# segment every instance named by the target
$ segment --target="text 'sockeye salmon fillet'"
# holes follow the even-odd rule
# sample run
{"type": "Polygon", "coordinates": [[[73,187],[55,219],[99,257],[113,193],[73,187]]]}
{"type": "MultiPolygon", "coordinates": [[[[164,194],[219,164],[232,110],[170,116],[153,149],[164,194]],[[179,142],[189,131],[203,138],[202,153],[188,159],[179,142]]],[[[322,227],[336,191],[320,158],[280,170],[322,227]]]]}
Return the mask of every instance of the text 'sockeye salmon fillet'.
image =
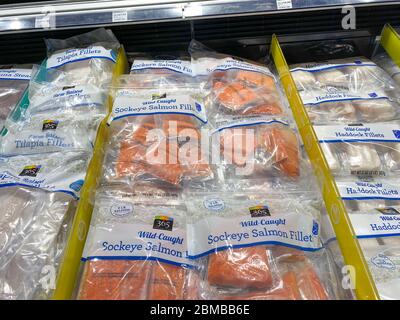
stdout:
{"type": "MultiPolygon", "coordinates": [[[[150,87],[137,89],[130,87],[126,88],[122,87],[117,90],[110,125],[112,133],[108,146],[104,173],[106,182],[123,181],[129,181],[135,183],[142,180],[171,185],[177,187],[181,186],[182,182],[193,180],[201,181],[213,178],[213,173],[209,164],[208,154],[202,154],[200,129],[207,121],[204,100],[200,90],[192,84],[187,84],[183,87],[173,86],[165,87],[161,84],[151,83],[150,87]]],[[[133,77],[148,77],[149,75],[133,75],[121,79],[121,83],[130,83],[133,77]]]]}

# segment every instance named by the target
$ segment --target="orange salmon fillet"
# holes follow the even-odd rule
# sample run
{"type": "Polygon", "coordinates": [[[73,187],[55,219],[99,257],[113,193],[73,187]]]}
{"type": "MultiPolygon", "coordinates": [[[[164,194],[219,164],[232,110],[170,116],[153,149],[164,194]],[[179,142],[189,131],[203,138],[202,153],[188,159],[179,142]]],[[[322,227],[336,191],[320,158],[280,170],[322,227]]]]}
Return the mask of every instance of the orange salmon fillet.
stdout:
{"type": "Polygon", "coordinates": [[[255,246],[246,248],[228,249],[212,254],[209,259],[208,268],[208,273],[207,277],[208,281],[211,285],[240,288],[258,288],[256,289],[268,288],[272,282],[272,275],[270,269],[266,248],[263,246],[255,246]]]}
{"type": "Polygon", "coordinates": [[[144,299],[146,292],[147,280],[147,275],[150,270],[148,264],[142,262],[125,260],[100,260],[96,261],[90,261],[86,262],[78,299],[85,300],[131,300],[144,299]]]}
{"type": "Polygon", "coordinates": [[[147,299],[150,300],[180,300],[184,298],[184,294],[186,271],[185,269],[181,267],[158,262],[152,265],[152,274],[150,279],[148,296],[147,299]]]}
{"type": "Polygon", "coordinates": [[[297,139],[294,133],[289,129],[274,128],[265,131],[264,136],[264,141],[266,149],[272,154],[274,155],[277,167],[282,170],[283,173],[290,177],[295,177],[299,176],[299,147],[297,139]]]}
{"type": "Polygon", "coordinates": [[[236,79],[245,82],[250,85],[263,87],[270,90],[271,91],[276,91],[276,88],[274,79],[270,76],[265,75],[257,72],[247,71],[238,71],[236,75],[236,79]]]}
{"type": "Polygon", "coordinates": [[[298,285],[299,291],[303,299],[308,300],[328,300],[328,295],[324,287],[314,269],[312,266],[308,265],[297,274],[298,285]]]}

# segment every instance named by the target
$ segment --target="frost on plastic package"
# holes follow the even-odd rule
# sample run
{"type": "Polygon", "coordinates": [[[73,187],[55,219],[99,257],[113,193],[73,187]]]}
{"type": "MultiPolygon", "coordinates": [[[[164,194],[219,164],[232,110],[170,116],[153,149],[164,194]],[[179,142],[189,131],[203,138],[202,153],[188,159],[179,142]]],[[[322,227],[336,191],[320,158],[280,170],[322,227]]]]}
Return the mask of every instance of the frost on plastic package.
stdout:
{"type": "Polygon", "coordinates": [[[15,68],[9,69],[4,69],[0,67],[0,127],[3,127],[4,122],[10,113],[22,97],[25,91],[28,86],[31,75],[32,69],[23,68],[16,66],[15,68]]]}
{"type": "Polygon", "coordinates": [[[192,261],[187,259],[186,208],[179,195],[173,193],[161,193],[155,189],[146,189],[143,193],[141,188],[135,188],[135,191],[120,186],[112,188],[103,188],[97,192],[92,221],[83,256],[84,269],[79,288],[78,299],[91,300],[103,299],[112,300],[135,300],[139,299],[158,300],[195,299],[199,288],[196,283],[197,273],[192,261]]]}
{"type": "Polygon", "coordinates": [[[213,178],[213,173],[208,160],[208,154],[204,154],[200,144],[208,142],[208,136],[201,135],[201,127],[207,122],[204,99],[201,91],[196,87],[164,87],[160,86],[146,89],[122,88],[117,91],[111,116],[109,120],[111,128],[111,138],[106,147],[106,158],[104,168],[104,182],[132,181],[130,182],[151,181],[167,184],[174,186],[181,186],[183,182],[194,181],[202,182],[213,178]]]}
{"type": "Polygon", "coordinates": [[[387,72],[393,79],[399,86],[400,84],[400,67],[390,58],[386,52],[382,52],[374,57],[373,61],[387,72]]]}
{"type": "Polygon", "coordinates": [[[335,275],[328,271],[332,262],[322,246],[319,235],[320,229],[320,211],[319,203],[301,196],[276,194],[271,193],[267,196],[259,194],[216,194],[191,194],[187,202],[189,214],[188,237],[191,258],[201,258],[203,265],[202,279],[207,283],[208,298],[221,299],[277,300],[282,299],[332,299],[336,297],[331,283],[337,282],[335,275]]]}
{"type": "Polygon", "coordinates": [[[76,120],[73,115],[43,115],[39,114],[33,116],[26,120],[14,122],[8,122],[6,132],[0,139],[0,154],[7,155],[30,154],[63,151],[83,150],[89,152],[92,150],[98,123],[98,120],[93,123],[88,123],[85,119],[76,120]]]}
{"type": "Polygon", "coordinates": [[[301,167],[300,150],[300,146],[298,138],[295,132],[289,127],[288,123],[282,120],[265,117],[228,117],[217,122],[216,127],[212,134],[212,138],[213,156],[216,155],[220,156],[219,162],[224,170],[224,177],[227,179],[234,177],[249,178],[255,178],[279,176],[293,180],[297,180],[300,176],[301,167]]]}
{"type": "Polygon", "coordinates": [[[209,92],[208,98],[212,107],[209,112],[211,118],[221,115],[281,115],[285,113],[281,98],[281,94],[278,88],[277,81],[272,73],[267,67],[248,61],[214,52],[195,41],[191,41],[190,49],[192,56],[192,65],[193,71],[196,76],[207,77],[207,81],[204,88],[209,92]]]}
{"type": "Polygon", "coordinates": [[[55,278],[42,280],[49,273],[55,277],[66,242],[68,229],[73,217],[80,189],[82,186],[88,159],[87,155],[83,153],[64,153],[60,154],[55,153],[50,157],[41,155],[8,157],[0,159],[0,187],[2,191],[0,196],[3,207],[2,214],[0,218],[0,299],[48,299],[51,294],[55,278]]]}
{"type": "Polygon", "coordinates": [[[48,57],[46,61],[46,69],[57,69],[64,72],[66,76],[66,81],[82,85],[89,84],[98,86],[111,83],[113,70],[117,57],[120,44],[114,35],[111,30],[101,28],[90,32],[66,39],[45,39],[48,53],[48,57]]]}
{"type": "Polygon", "coordinates": [[[336,175],[375,176],[393,176],[398,175],[400,167],[400,125],[398,122],[380,123],[362,124],[362,123],[343,125],[313,126],[328,164],[332,172],[336,175]]]}
{"type": "Polygon", "coordinates": [[[319,62],[311,62],[291,65],[290,69],[293,78],[296,83],[297,87],[300,91],[306,91],[316,87],[330,86],[349,89],[352,92],[367,92],[373,89],[375,90],[380,89],[386,91],[391,91],[397,88],[394,82],[385,71],[370,60],[364,57],[355,57],[351,58],[331,60],[319,62]]]}

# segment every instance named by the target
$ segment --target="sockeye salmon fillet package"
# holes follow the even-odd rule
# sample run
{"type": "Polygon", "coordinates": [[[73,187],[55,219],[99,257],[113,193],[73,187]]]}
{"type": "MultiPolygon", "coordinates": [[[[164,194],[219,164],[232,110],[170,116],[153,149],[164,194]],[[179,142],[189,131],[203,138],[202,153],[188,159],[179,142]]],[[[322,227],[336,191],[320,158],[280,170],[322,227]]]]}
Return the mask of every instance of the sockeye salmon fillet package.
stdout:
{"type": "Polygon", "coordinates": [[[331,254],[323,246],[320,237],[320,203],[307,196],[306,193],[278,194],[271,192],[266,194],[246,193],[229,194],[223,193],[205,193],[187,194],[189,257],[198,260],[202,266],[201,279],[206,283],[201,287],[207,291],[203,296],[209,299],[290,300],[310,299],[314,300],[337,299],[341,293],[331,254]]]}
{"type": "Polygon", "coordinates": [[[4,66],[0,66],[0,127],[2,128],[6,119],[10,113],[14,108],[22,97],[25,91],[28,86],[31,75],[32,70],[26,66],[23,65],[19,66],[17,65],[12,67],[4,66]]]}
{"type": "Polygon", "coordinates": [[[190,45],[189,50],[192,57],[192,69],[194,74],[199,78],[205,80],[204,87],[208,93],[207,98],[212,107],[209,111],[209,118],[212,119],[227,115],[243,116],[256,115],[267,115],[280,116],[286,113],[286,108],[282,102],[282,98],[277,81],[274,76],[268,68],[259,64],[215,52],[198,42],[193,40],[190,45]]]}
{"type": "Polygon", "coordinates": [[[56,280],[45,277],[50,273],[56,275],[66,242],[68,230],[73,218],[89,159],[86,153],[68,152],[53,153],[51,157],[47,155],[39,155],[4,157],[0,157],[0,197],[3,207],[0,219],[0,299],[14,300],[19,299],[50,299],[53,287],[50,282],[56,280]]]}
{"type": "Polygon", "coordinates": [[[200,89],[193,83],[166,86],[163,77],[157,82],[152,75],[147,88],[135,88],[131,86],[132,81],[139,79],[144,79],[143,84],[149,78],[147,74],[143,76],[129,76],[121,78],[121,86],[117,88],[112,113],[109,120],[111,134],[111,138],[106,147],[106,158],[104,166],[104,183],[124,182],[135,183],[142,181],[165,184],[174,187],[180,187],[185,182],[203,182],[213,178],[213,172],[209,163],[207,149],[202,150],[201,142],[207,147],[209,138],[207,134],[201,135],[201,129],[207,121],[204,98],[200,89]]]}
{"type": "Polygon", "coordinates": [[[325,62],[296,64],[291,66],[291,73],[310,118],[314,124],[353,123],[365,122],[367,123],[388,121],[399,119],[400,96],[399,92],[400,88],[386,72],[369,59],[356,57],[354,58],[334,60],[325,62]]]}
{"type": "Polygon", "coordinates": [[[200,291],[198,273],[193,262],[187,259],[186,207],[179,194],[151,187],[135,188],[117,186],[109,187],[98,190],[96,197],[95,206],[90,229],[83,256],[84,266],[77,299],[92,300],[103,299],[112,300],[133,300],[142,299],[155,300],[198,299],[200,291]]]}
{"type": "Polygon", "coordinates": [[[246,179],[279,177],[286,178],[293,181],[299,180],[301,172],[302,158],[300,143],[297,135],[287,121],[283,120],[265,117],[228,117],[223,120],[216,122],[215,127],[212,132],[212,139],[213,155],[220,155],[219,162],[224,173],[224,178],[229,179],[237,177],[239,179],[246,179]]]}

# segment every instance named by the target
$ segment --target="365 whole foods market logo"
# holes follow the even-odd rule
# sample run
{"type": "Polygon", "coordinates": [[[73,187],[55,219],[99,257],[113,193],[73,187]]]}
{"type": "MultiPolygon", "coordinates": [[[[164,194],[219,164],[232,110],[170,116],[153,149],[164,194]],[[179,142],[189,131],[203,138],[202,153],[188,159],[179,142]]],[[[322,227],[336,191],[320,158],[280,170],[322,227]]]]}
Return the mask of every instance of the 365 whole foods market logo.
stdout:
{"type": "Polygon", "coordinates": [[[44,120],[43,122],[42,131],[49,130],[56,130],[59,123],[59,121],[55,120],[44,120]]]}
{"type": "Polygon", "coordinates": [[[153,225],[153,229],[157,229],[162,230],[172,231],[173,225],[173,218],[166,216],[155,216],[153,225]]]}
{"type": "Polygon", "coordinates": [[[28,165],[30,166],[25,166],[19,175],[20,176],[25,176],[36,177],[41,167],[41,165],[28,165]]]}
{"type": "Polygon", "coordinates": [[[167,97],[166,93],[162,93],[164,94],[152,94],[152,100],[156,100],[163,99],[167,97]]]}
{"type": "Polygon", "coordinates": [[[259,206],[254,206],[249,208],[250,213],[251,217],[256,217],[271,216],[268,206],[264,205],[257,205],[259,206]]]}

